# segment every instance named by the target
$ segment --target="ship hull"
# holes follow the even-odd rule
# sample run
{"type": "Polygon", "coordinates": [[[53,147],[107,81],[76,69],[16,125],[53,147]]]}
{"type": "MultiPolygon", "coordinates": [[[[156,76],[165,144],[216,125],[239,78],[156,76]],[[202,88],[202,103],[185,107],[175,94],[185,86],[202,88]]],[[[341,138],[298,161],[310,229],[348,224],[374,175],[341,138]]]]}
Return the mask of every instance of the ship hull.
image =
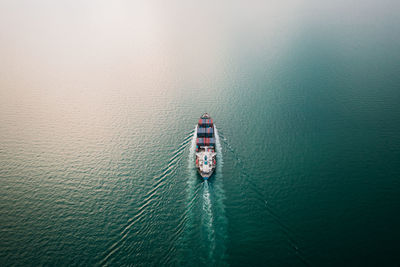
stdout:
{"type": "Polygon", "coordinates": [[[215,141],[214,126],[213,121],[210,116],[206,113],[201,116],[198,123],[197,127],[196,146],[196,167],[201,177],[205,180],[209,179],[213,174],[215,170],[217,162],[216,161],[215,141]]]}

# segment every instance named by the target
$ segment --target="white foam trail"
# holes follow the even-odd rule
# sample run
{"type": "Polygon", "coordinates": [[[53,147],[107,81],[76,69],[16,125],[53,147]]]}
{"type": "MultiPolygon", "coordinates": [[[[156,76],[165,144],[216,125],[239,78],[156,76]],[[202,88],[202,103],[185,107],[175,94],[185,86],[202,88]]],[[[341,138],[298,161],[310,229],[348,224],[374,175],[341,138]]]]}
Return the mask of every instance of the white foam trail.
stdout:
{"type": "MultiPolygon", "coordinates": [[[[196,142],[197,130],[197,126],[195,126],[195,127],[189,150],[188,166],[190,174],[192,174],[192,172],[191,172],[194,168],[195,167],[194,163],[195,159],[195,152],[196,142]]],[[[190,180],[195,180],[193,179],[189,179],[188,181],[188,185],[191,181],[193,185],[194,183],[190,180]]]]}
{"type": "Polygon", "coordinates": [[[215,178],[212,182],[212,198],[215,212],[214,217],[214,223],[216,243],[216,253],[214,253],[214,257],[218,257],[217,261],[218,265],[227,265],[223,263],[225,256],[225,243],[227,236],[227,219],[225,215],[225,207],[224,203],[225,199],[225,192],[223,188],[223,175],[222,171],[223,163],[223,157],[222,148],[218,131],[216,126],[214,124],[216,143],[217,161],[217,165],[215,178]]]}
{"type": "Polygon", "coordinates": [[[193,202],[192,204],[193,199],[195,196],[196,176],[195,165],[195,152],[196,144],[197,130],[197,126],[196,124],[193,134],[189,150],[188,163],[188,178],[186,183],[187,183],[187,205],[186,209],[187,213],[187,223],[186,225],[187,229],[191,229],[193,221],[192,206],[193,202]]]}
{"type": "MultiPolygon", "coordinates": [[[[223,163],[222,148],[221,144],[220,139],[216,125],[214,125],[215,133],[216,147],[218,163],[217,166],[217,171],[221,171],[222,169],[223,163]]],[[[222,174],[221,175],[222,177],[222,174]]]]}
{"type": "Polygon", "coordinates": [[[188,202],[187,200],[188,209],[190,209],[190,203],[194,196],[196,180],[195,163],[195,152],[196,144],[197,130],[197,126],[195,126],[195,127],[189,150],[188,165],[188,172],[189,176],[187,182],[187,190],[188,202]]]}
{"type": "Polygon", "coordinates": [[[215,232],[214,225],[214,218],[212,209],[212,205],[210,197],[209,184],[207,180],[203,182],[203,203],[202,207],[203,211],[204,212],[202,217],[203,221],[203,226],[204,226],[209,244],[208,249],[209,262],[212,263],[213,261],[213,256],[216,246],[215,232]]]}

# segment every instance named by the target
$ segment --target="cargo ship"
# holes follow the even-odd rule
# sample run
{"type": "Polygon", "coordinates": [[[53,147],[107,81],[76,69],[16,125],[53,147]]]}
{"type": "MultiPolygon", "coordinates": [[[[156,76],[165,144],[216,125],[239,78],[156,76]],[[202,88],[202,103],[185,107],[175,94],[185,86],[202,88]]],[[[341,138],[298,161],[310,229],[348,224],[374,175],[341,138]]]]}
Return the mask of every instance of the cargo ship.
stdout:
{"type": "Polygon", "coordinates": [[[196,147],[196,167],[201,177],[206,180],[211,177],[216,167],[216,160],[215,141],[214,126],[213,121],[208,113],[204,113],[200,118],[198,122],[197,128],[196,147]]]}

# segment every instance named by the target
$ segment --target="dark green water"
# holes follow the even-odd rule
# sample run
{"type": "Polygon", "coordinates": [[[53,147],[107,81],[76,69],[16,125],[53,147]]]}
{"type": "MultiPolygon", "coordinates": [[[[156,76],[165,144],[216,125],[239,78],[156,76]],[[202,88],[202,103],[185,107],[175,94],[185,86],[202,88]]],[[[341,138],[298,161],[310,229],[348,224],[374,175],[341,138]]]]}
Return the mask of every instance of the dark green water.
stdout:
{"type": "Polygon", "coordinates": [[[225,266],[398,266],[400,262],[400,33],[399,4],[395,1],[360,1],[321,2],[315,1],[251,2],[160,2],[136,3],[130,2],[0,1],[0,266],[42,265],[225,266]],[[193,137],[195,124],[202,112],[210,112],[218,130],[218,166],[216,175],[205,184],[195,172],[193,158],[193,137]]]}

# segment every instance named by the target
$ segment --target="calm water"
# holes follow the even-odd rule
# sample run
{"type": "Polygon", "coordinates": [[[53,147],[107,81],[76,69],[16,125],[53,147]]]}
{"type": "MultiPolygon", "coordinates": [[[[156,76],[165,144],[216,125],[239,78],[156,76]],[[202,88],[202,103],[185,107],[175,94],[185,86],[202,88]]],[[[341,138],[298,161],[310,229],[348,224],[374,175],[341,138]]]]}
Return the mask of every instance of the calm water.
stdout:
{"type": "Polygon", "coordinates": [[[398,1],[336,1],[332,3],[316,1],[222,1],[218,2],[112,1],[5,1],[0,1],[0,265],[36,265],[235,266],[399,266],[400,259],[400,22],[398,1]],[[209,182],[202,182],[194,168],[193,138],[197,119],[205,111],[214,117],[218,131],[218,166],[216,174],[209,182]]]}

